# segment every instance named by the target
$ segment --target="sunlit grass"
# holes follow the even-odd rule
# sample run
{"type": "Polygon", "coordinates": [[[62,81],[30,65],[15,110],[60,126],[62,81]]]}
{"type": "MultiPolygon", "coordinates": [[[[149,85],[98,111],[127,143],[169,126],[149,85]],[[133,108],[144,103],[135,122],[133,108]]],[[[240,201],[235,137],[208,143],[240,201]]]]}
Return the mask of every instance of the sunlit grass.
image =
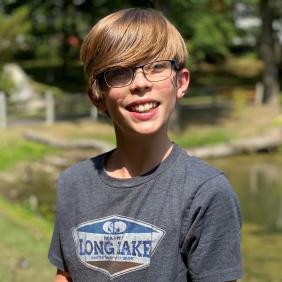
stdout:
{"type": "Polygon", "coordinates": [[[23,139],[21,135],[15,134],[9,134],[8,130],[1,130],[0,151],[0,170],[6,170],[10,168],[19,161],[30,161],[37,160],[43,157],[44,155],[55,152],[57,149],[47,145],[34,143],[23,139]]]}
{"type": "Polygon", "coordinates": [[[175,141],[178,144],[185,148],[197,146],[210,145],[229,142],[232,138],[232,134],[222,129],[216,129],[210,130],[212,129],[203,128],[202,130],[196,129],[187,130],[179,133],[171,133],[171,139],[175,141]]]}
{"type": "Polygon", "coordinates": [[[21,207],[9,203],[0,197],[0,229],[1,235],[0,250],[2,259],[0,266],[0,280],[5,282],[20,281],[30,281],[34,280],[34,277],[38,277],[38,270],[40,273],[40,281],[53,281],[55,270],[48,261],[47,256],[52,229],[52,225],[44,220],[36,217],[32,214],[21,207]]]}

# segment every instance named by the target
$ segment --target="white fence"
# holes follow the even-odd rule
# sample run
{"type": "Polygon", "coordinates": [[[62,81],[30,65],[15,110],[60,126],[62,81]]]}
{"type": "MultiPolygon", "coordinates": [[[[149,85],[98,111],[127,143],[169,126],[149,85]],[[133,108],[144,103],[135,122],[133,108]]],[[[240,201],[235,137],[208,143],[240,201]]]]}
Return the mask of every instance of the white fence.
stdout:
{"type": "Polygon", "coordinates": [[[4,93],[5,92],[0,92],[0,128],[6,128],[7,126],[7,114],[6,103],[7,105],[6,101],[6,97],[4,93]]]}
{"type": "MultiPolygon", "coordinates": [[[[4,128],[13,123],[37,121],[35,122],[44,122],[48,125],[52,125],[57,120],[67,120],[84,117],[90,117],[94,119],[98,119],[98,114],[97,110],[91,103],[86,94],[72,94],[60,96],[55,96],[50,92],[45,93],[45,97],[34,103],[17,103],[9,101],[8,100],[3,92],[0,92],[0,128],[4,128]]],[[[235,97],[230,97],[230,88],[218,87],[210,88],[194,87],[189,90],[188,96],[189,98],[203,93],[210,98],[210,105],[226,105],[227,100],[228,105],[233,103],[232,99],[235,97]]],[[[247,88],[243,93],[246,99],[250,99],[252,104],[257,105],[262,104],[263,91],[263,87],[261,83],[257,83],[257,85],[247,88]]],[[[189,106],[199,106],[198,104],[194,105],[190,99],[189,101],[189,106]]]]}
{"type": "Polygon", "coordinates": [[[0,91],[0,128],[6,128],[10,124],[28,122],[43,122],[51,126],[56,120],[62,120],[67,119],[67,120],[84,117],[90,117],[94,119],[98,119],[98,114],[97,110],[91,103],[86,94],[75,94],[60,96],[54,96],[52,92],[45,93],[44,98],[34,102],[35,103],[15,102],[9,101],[4,93],[0,91]]]}

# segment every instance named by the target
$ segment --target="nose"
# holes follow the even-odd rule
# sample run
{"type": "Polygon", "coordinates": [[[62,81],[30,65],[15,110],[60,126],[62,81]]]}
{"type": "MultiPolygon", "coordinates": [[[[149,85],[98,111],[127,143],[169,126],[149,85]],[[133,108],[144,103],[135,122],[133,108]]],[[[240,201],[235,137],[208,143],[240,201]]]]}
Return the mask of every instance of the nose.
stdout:
{"type": "Polygon", "coordinates": [[[152,83],[149,81],[147,79],[144,73],[142,68],[139,68],[135,71],[132,83],[131,82],[130,86],[132,90],[137,89],[148,88],[152,86],[152,83]]]}

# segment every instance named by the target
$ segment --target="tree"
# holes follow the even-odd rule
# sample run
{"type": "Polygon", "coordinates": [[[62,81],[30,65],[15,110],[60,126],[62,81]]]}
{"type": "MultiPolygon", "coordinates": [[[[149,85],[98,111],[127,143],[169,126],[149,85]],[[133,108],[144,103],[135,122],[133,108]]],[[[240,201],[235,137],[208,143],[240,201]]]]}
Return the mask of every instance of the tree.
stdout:
{"type": "Polygon", "coordinates": [[[261,78],[263,85],[263,95],[262,100],[263,104],[275,104],[278,102],[279,88],[279,59],[275,56],[276,50],[275,46],[280,46],[281,50],[281,40],[280,43],[278,33],[282,31],[276,28],[281,24],[282,11],[281,0],[241,0],[240,3],[244,3],[251,12],[249,16],[259,19],[260,24],[257,29],[249,31],[255,37],[258,48],[258,53],[262,60],[263,64],[263,69],[261,78]]]}
{"type": "Polygon", "coordinates": [[[30,32],[31,28],[31,24],[28,18],[28,9],[25,5],[15,10],[9,15],[5,14],[1,6],[0,7],[0,63],[0,90],[8,93],[14,87],[12,80],[5,74],[3,72],[2,68],[4,63],[9,61],[17,51],[28,48],[28,39],[30,32]]]}
{"type": "Polygon", "coordinates": [[[275,54],[274,50],[275,38],[273,30],[273,25],[274,17],[273,8],[271,0],[260,0],[260,14],[262,23],[261,32],[261,42],[260,46],[262,59],[264,63],[263,73],[262,78],[264,89],[263,99],[263,103],[267,104],[272,103],[277,103],[278,99],[279,90],[278,67],[275,61],[275,54]]]}
{"type": "Polygon", "coordinates": [[[28,19],[29,9],[25,6],[21,6],[13,11],[11,14],[5,14],[3,10],[0,10],[0,39],[1,37],[0,44],[0,64],[5,62],[11,59],[12,55],[19,50],[23,49],[28,47],[27,39],[30,34],[31,28],[31,23],[28,19]]]}
{"type": "Polygon", "coordinates": [[[187,42],[188,50],[192,55],[193,60],[196,62],[208,61],[212,63],[219,63],[225,60],[230,53],[230,47],[232,44],[232,40],[235,34],[235,30],[233,16],[233,0],[168,0],[165,5],[158,0],[154,1],[156,7],[163,10],[164,12],[179,29],[187,42]]]}

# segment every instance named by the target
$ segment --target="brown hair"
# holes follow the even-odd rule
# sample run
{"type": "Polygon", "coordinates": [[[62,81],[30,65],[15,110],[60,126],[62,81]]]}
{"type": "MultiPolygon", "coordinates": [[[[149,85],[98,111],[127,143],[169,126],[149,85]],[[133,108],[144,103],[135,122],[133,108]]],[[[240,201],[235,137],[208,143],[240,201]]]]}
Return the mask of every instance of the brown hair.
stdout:
{"type": "Polygon", "coordinates": [[[80,54],[81,60],[84,66],[84,70],[88,78],[89,86],[92,90],[93,94],[98,98],[102,95],[96,77],[105,70],[114,66],[130,66],[156,59],[176,59],[180,68],[184,68],[187,57],[187,52],[184,40],[177,30],[165,17],[162,13],[153,9],[131,8],[118,11],[103,18],[94,26],[87,35],[81,47],[80,54]]]}

